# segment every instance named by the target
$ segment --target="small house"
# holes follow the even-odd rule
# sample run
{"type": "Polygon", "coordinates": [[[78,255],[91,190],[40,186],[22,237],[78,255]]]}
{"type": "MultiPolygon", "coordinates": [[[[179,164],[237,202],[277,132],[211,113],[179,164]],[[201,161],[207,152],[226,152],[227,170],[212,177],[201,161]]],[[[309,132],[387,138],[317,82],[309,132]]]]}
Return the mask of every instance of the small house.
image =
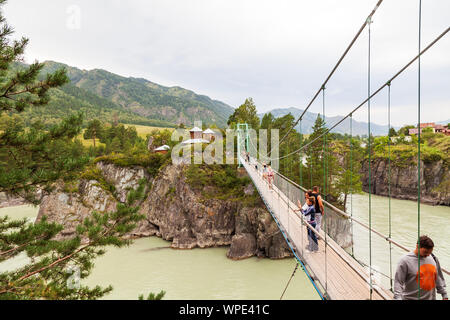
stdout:
{"type": "Polygon", "coordinates": [[[202,139],[202,136],[203,130],[197,127],[192,128],[189,132],[190,132],[190,135],[191,139],[202,139]]]}
{"type": "Polygon", "coordinates": [[[168,145],[165,145],[161,146],[153,150],[157,153],[166,154],[170,148],[168,145]]]}
{"type": "MultiPolygon", "coordinates": [[[[420,123],[420,133],[422,133],[424,128],[431,128],[433,133],[442,133],[446,135],[450,135],[450,131],[448,127],[443,125],[432,123],[420,123]]],[[[419,133],[419,129],[417,128],[411,128],[413,129],[409,129],[409,135],[416,135],[419,133]]]]}
{"type": "Polygon", "coordinates": [[[215,138],[214,135],[214,131],[209,128],[204,131],[203,132],[203,139],[208,140],[210,142],[215,138]]]}
{"type": "Polygon", "coordinates": [[[204,143],[209,143],[210,141],[203,139],[199,138],[201,139],[189,139],[182,142],[183,145],[191,144],[204,143]]]}

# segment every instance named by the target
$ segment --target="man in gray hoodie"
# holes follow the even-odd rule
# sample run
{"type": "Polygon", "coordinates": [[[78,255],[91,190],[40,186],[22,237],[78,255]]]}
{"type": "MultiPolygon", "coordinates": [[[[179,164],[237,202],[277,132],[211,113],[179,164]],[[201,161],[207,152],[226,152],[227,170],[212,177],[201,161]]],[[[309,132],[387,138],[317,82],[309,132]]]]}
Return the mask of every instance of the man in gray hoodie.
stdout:
{"type": "Polygon", "coordinates": [[[426,236],[421,236],[414,252],[411,252],[403,256],[398,262],[394,285],[394,300],[436,300],[436,291],[442,295],[443,300],[448,300],[445,281],[438,259],[432,253],[434,246],[433,240],[426,236]],[[418,271],[419,258],[418,256],[420,250],[420,278],[418,271]],[[419,290],[419,280],[420,282],[420,293],[419,290]]]}

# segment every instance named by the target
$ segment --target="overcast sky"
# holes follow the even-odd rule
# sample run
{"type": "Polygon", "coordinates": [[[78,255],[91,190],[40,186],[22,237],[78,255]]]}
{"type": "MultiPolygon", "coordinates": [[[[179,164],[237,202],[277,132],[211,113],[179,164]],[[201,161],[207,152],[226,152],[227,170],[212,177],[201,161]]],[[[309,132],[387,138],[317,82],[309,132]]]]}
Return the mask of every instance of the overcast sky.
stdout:
{"type": "MultiPolygon", "coordinates": [[[[100,68],[125,76],[142,77],[166,86],[178,85],[237,107],[248,97],[253,98],[260,113],[279,107],[293,107],[304,108],[313,96],[378,0],[292,0],[288,1],[242,0],[56,0],[12,0],[3,8],[7,20],[16,30],[15,37],[26,36],[31,40],[25,55],[26,62],[52,60],[84,69],[100,68]]],[[[372,90],[375,90],[418,53],[418,0],[385,0],[374,16],[372,27],[372,90]]],[[[326,115],[345,115],[367,97],[367,60],[368,34],[366,30],[330,82],[326,91],[326,115]]],[[[436,121],[450,119],[450,34],[448,34],[422,57],[422,121],[436,121]]],[[[397,126],[417,122],[417,65],[414,65],[392,84],[392,123],[397,126]]],[[[450,0],[423,0],[423,48],[450,25],[450,0]]],[[[372,103],[372,120],[380,124],[387,124],[386,106],[387,92],[382,92],[372,103]]],[[[322,112],[322,102],[319,98],[309,111],[322,112]]],[[[365,108],[355,115],[356,119],[367,120],[367,112],[365,108]]]]}

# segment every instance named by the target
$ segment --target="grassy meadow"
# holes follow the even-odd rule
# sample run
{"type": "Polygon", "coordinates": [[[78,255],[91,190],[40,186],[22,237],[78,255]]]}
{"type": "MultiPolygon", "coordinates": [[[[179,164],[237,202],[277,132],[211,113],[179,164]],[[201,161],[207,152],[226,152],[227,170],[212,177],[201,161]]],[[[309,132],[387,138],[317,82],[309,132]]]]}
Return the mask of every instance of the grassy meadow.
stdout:
{"type": "MultiPolygon", "coordinates": [[[[137,132],[140,137],[146,139],[147,134],[149,134],[154,130],[162,130],[167,129],[171,131],[175,129],[174,128],[170,128],[158,127],[139,125],[129,124],[125,124],[123,125],[127,128],[131,126],[135,127],[137,132]]],[[[91,139],[84,139],[83,136],[85,129],[78,136],[77,138],[81,140],[84,146],[89,147],[89,146],[93,146],[93,140],[91,139]]],[[[97,139],[96,140],[96,146],[105,145],[102,143],[97,139]]]]}

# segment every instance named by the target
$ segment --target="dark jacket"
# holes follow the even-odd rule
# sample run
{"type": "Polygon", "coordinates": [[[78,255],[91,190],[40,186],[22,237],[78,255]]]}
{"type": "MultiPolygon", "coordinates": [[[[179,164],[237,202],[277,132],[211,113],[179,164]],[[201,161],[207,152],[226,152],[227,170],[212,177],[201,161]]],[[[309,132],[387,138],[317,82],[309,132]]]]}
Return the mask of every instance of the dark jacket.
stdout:
{"type": "Polygon", "coordinates": [[[316,213],[315,209],[313,205],[311,205],[304,211],[302,210],[303,215],[307,216],[310,215],[310,223],[315,222],[315,213],[316,213]]]}

